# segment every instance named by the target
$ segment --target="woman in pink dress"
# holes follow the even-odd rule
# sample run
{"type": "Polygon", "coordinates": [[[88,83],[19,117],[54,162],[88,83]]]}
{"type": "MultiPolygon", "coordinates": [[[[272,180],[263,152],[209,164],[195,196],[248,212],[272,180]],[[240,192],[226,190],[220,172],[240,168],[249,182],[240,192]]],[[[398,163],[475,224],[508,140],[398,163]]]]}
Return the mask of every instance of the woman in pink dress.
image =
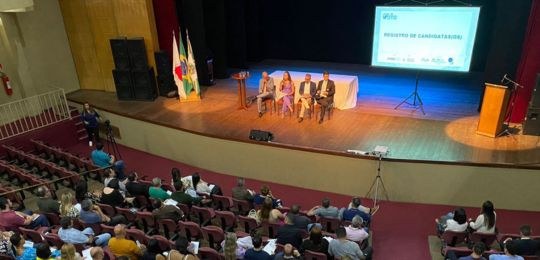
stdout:
{"type": "Polygon", "coordinates": [[[280,88],[281,95],[283,95],[282,116],[283,117],[288,108],[291,114],[293,113],[292,103],[293,103],[295,89],[294,88],[294,83],[292,80],[288,71],[285,71],[283,76],[283,80],[281,81],[280,88]]]}

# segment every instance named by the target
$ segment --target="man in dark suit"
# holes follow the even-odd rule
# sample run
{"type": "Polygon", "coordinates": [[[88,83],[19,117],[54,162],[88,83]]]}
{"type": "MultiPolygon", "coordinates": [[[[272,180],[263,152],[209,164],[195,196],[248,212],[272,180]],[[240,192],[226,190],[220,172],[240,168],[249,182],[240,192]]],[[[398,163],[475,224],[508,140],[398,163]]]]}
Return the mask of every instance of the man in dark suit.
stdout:
{"type": "Polygon", "coordinates": [[[310,107],[313,102],[313,99],[315,95],[316,91],[316,84],[313,82],[311,82],[311,75],[306,73],[305,77],[305,81],[301,83],[299,88],[300,100],[302,103],[298,121],[299,123],[303,121],[304,114],[306,109],[311,109],[310,107]]]}
{"type": "Polygon", "coordinates": [[[149,197],[148,192],[148,186],[144,184],[138,182],[138,174],[134,171],[130,173],[128,177],[128,181],[125,186],[128,193],[132,196],[142,196],[149,197]]]}
{"type": "MultiPolygon", "coordinates": [[[[540,241],[531,238],[531,227],[528,225],[522,225],[520,228],[520,239],[512,240],[515,248],[515,254],[521,256],[525,255],[527,256],[540,254],[540,241]]],[[[506,242],[513,239],[508,238],[503,242],[506,242]]]]}
{"type": "Polygon", "coordinates": [[[323,73],[323,80],[319,81],[317,86],[316,95],[315,97],[317,101],[321,106],[320,118],[318,124],[322,124],[324,117],[326,111],[333,102],[333,98],[335,93],[335,85],[333,80],[329,80],[329,74],[326,70],[323,73]]]}
{"type": "Polygon", "coordinates": [[[285,225],[282,226],[278,229],[277,234],[277,239],[276,243],[284,245],[288,243],[292,244],[295,248],[299,248],[302,243],[302,239],[303,239],[302,235],[301,230],[295,227],[294,224],[294,217],[292,214],[288,214],[285,218],[285,225]]]}

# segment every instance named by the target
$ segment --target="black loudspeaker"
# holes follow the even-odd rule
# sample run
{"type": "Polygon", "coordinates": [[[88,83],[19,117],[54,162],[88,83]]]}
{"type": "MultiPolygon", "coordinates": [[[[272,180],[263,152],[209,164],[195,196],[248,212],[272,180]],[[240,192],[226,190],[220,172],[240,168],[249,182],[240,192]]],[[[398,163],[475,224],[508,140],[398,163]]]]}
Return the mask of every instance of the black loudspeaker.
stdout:
{"type": "Polygon", "coordinates": [[[536,83],[532,93],[531,99],[529,105],[529,106],[534,108],[536,107],[540,107],[540,73],[538,73],[536,79],[536,83]]]}
{"type": "Polygon", "coordinates": [[[148,61],[144,42],[144,38],[140,37],[136,37],[138,38],[133,38],[127,39],[127,47],[132,70],[148,70],[149,66],[148,65],[148,61]]]}
{"type": "Polygon", "coordinates": [[[525,120],[523,123],[523,134],[527,135],[531,135],[540,136],[540,117],[539,119],[540,112],[540,108],[537,108],[529,107],[525,120]]]}
{"type": "Polygon", "coordinates": [[[113,74],[114,81],[116,88],[116,92],[118,99],[123,100],[129,100],[133,99],[134,95],[133,90],[133,85],[130,70],[124,70],[114,69],[113,72],[112,70],[113,74]]]}
{"type": "Polygon", "coordinates": [[[249,139],[259,141],[272,141],[273,139],[273,135],[271,132],[259,130],[251,130],[249,135],[249,139]]]}
{"type": "Polygon", "coordinates": [[[129,70],[131,66],[130,65],[130,58],[128,50],[127,41],[125,37],[121,38],[116,38],[110,39],[110,41],[111,49],[115,66],[116,69],[121,70],[129,70]]]}
{"type": "Polygon", "coordinates": [[[157,79],[159,94],[161,96],[167,96],[169,92],[170,92],[176,89],[172,72],[172,64],[167,53],[163,51],[155,52],[156,69],[158,74],[157,79]]]}
{"type": "Polygon", "coordinates": [[[132,70],[131,73],[133,85],[134,95],[135,100],[146,100],[153,101],[157,97],[156,92],[155,74],[152,68],[144,70],[132,70]]]}

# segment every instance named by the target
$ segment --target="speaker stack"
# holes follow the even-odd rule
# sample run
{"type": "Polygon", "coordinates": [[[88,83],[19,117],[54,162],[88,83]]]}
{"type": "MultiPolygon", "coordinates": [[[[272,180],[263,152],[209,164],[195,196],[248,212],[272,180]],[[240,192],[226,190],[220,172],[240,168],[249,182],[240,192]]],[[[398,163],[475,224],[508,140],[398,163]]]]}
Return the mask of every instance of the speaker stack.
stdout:
{"type": "Polygon", "coordinates": [[[528,135],[533,135],[540,136],[540,120],[539,116],[540,112],[540,73],[537,74],[536,82],[528,108],[525,120],[523,124],[523,134],[528,135]]]}
{"type": "Polygon", "coordinates": [[[156,83],[153,69],[148,64],[145,45],[143,37],[129,38],[122,37],[110,39],[110,43],[115,67],[112,72],[116,88],[117,96],[119,100],[142,100],[153,101],[156,97],[156,83]]]}
{"type": "Polygon", "coordinates": [[[158,74],[157,79],[159,94],[161,96],[168,97],[170,93],[175,91],[177,89],[174,81],[174,77],[172,71],[172,63],[170,58],[168,54],[164,51],[155,52],[156,69],[158,74]]]}

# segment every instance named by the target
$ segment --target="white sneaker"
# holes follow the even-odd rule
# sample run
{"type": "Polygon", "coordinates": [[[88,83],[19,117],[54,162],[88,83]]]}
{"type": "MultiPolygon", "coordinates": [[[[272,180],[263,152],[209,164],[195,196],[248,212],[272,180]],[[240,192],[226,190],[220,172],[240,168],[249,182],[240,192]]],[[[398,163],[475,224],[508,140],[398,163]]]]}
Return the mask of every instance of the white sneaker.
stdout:
{"type": "Polygon", "coordinates": [[[92,147],[93,146],[93,142],[91,141],[89,141],[89,146],[92,147]]]}

